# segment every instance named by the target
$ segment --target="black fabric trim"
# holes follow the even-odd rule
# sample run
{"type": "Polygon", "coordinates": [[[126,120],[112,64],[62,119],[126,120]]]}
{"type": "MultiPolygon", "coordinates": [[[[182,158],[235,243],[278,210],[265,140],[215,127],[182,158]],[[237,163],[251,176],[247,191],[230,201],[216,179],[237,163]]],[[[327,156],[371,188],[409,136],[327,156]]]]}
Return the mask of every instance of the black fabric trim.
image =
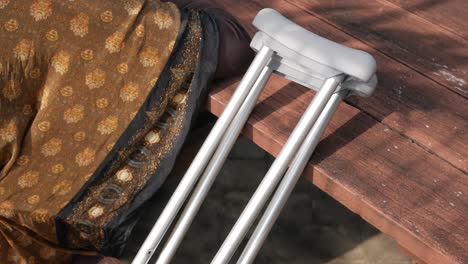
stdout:
{"type": "MultiPolygon", "coordinates": [[[[210,15],[201,11],[201,18],[203,37],[201,44],[200,62],[193,78],[191,94],[188,98],[187,110],[180,133],[174,141],[173,150],[165,156],[155,174],[150,176],[147,184],[135,197],[132,201],[121,208],[119,215],[114,218],[104,230],[105,236],[104,247],[101,253],[110,256],[119,256],[123,251],[133,228],[140,218],[143,206],[157,191],[162,185],[174,167],[175,161],[183,145],[189,131],[197,115],[204,107],[208,91],[208,85],[214,77],[218,62],[218,53],[212,51],[217,51],[219,46],[219,32],[214,18],[210,15]]],[[[181,26],[174,50],[157,83],[134,119],[105,159],[90,179],[82,188],[60,212],[56,217],[57,237],[59,242],[62,246],[69,247],[66,235],[68,231],[64,221],[72,212],[75,204],[82,199],[87,190],[110,165],[117,156],[117,151],[126,147],[126,143],[134,133],[146,121],[145,112],[152,106],[159,103],[159,99],[165,91],[169,80],[170,70],[186,32],[188,17],[188,10],[183,10],[181,17],[182,21],[181,26]]]]}
{"type": "Polygon", "coordinates": [[[110,222],[105,231],[106,238],[105,247],[102,254],[113,256],[121,256],[133,228],[139,219],[143,211],[142,207],[157,191],[163,184],[174,167],[176,159],[180,152],[191,127],[196,119],[196,117],[205,105],[206,97],[209,91],[208,86],[214,76],[218,62],[218,53],[213,51],[218,49],[219,41],[217,27],[213,18],[209,15],[205,13],[201,13],[201,19],[203,30],[203,39],[201,45],[200,63],[192,81],[192,87],[186,112],[183,123],[183,128],[180,133],[174,141],[173,150],[161,160],[161,164],[156,173],[150,177],[151,179],[144,188],[135,198],[132,202],[121,209],[121,213],[110,222]]]}
{"type": "Polygon", "coordinates": [[[185,34],[188,20],[188,12],[181,12],[181,26],[176,41],[174,49],[169,59],[160,75],[160,77],[137,114],[128,127],[117,141],[112,149],[107,156],[89,179],[77,193],[59,213],[55,219],[56,226],[57,238],[61,246],[66,247],[70,247],[66,235],[68,231],[66,225],[62,222],[71,214],[75,204],[81,200],[88,189],[97,181],[104,171],[108,169],[112,162],[117,156],[119,150],[126,147],[126,143],[135,132],[145,121],[145,111],[151,109],[150,106],[158,103],[160,97],[164,92],[169,82],[170,68],[174,61],[180,48],[182,39],[185,34]]]}

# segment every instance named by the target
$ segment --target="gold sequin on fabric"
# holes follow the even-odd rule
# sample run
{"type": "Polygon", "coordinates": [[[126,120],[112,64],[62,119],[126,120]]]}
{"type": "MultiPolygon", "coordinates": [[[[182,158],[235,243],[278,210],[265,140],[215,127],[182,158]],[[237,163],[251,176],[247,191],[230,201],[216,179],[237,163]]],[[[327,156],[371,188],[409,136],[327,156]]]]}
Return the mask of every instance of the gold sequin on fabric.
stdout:
{"type": "Polygon", "coordinates": [[[6,22],[5,22],[4,26],[7,31],[13,31],[17,30],[19,26],[19,22],[15,19],[10,19],[6,22]]]}
{"type": "Polygon", "coordinates": [[[65,97],[69,97],[73,95],[73,87],[69,86],[67,86],[63,88],[60,91],[61,95],[65,97]]]}
{"type": "Polygon", "coordinates": [[[143,37],[145,33],[145,29],[144,25],[141,24],[137,26],[136,31],[136,35],[139,37],[143,37]]]}
{"type": "Polygon", "coordinates": [[[99,217],[103,215],[104,211],[105,210],[101,207],[99,206],[95,206],[91,208],[88,212],[88,214],[90,219],[94,219],[99,217]]]}
{"type": "Polygon", "coordinates": [[[51,124],[49,121],[43,121],[38,124],[38,129],[43,132],[49,131],[51,124]]]}
{"type": "Polygon", "coordinates": [[[100,14],[100,18],[103,22],[108,23],[112,21],[113,19],[113,15],[112,11],[108,10],[105,11],[100,14]]]}
{"type": "Polygon", "coordinates": [[[19,157],[17,161],[18,165],[24,165],[28,164],[29,160],[29,157],[25,155],[23,155],[19,157]]]}
{"type": "Polygon", "coordinates": [[[100,98],[102,99],[98,99],[96,102],[96,106],[101,109],[107,108],[109,105],[108,99],[104,98],[100,98]]]}
{"type": "Polygon", "coordinates": [[[186,94],[179,93],[175,95],[173,99],[173,102],[177,104],[181,104],[185,102],[186,98],[186,94]]]}
{"type": "Polygon", "coordinates": [[[40,196],[38,195],[31,195],[33,196],[29,196],[27,199],[27,202],[31,205],[36,205],[40,200],[40,196]]]}
{"type": "Polygon", "coordinates": [[[46,34],[46,39],[53,42],[57,41],[59,37],[58,31],[54,29],[49,30],[46,34]]]}
{"type": "Polygon", "coordinates": [[[126,63],[120,63],[117,67],[117,71],[121,74],[126,74],[128,71],[128,64],[126,63]]]}
{"type": "Polygon", "coordinates": [[[159,132],[151,131],[145,136],[145,142],[146,140],[147,144],[152,145],[160,142],[160,137],[159,132]]]}
{"type": "Polygon", "coordinates": [[[63,164],[56,164],[51,167],[51,172],[55,174],[58,174],[64,171],[64,167],[63,164]]]}
{"type": "Polygon", "coordinates": [[[39,78],[41,74],[41,70],[39,68],[36,68],[32,69],[30,73],[30,77],[33,79],[35,79],[39,78]]]}
{"type": "Polygon", "coordinates": [[[121,170],[116,173],[116,177],[117,181],[121,183],[125,183],[131,181],[133,178],[132,172],[128,169],[123,169],[125,170],[121,170]]]}
{"type": "Polygon", "coordinates": [[[93,59],[94,57],[94,53],[92,49],[86,49],[81,52],[81,58],[84,60],[89,61],[93,59]]]}
{"type": "Polygon", "coordinates": [[[23,114],[28,116],[32,114],[33,112],[32,106],[28,104],[26,106],[25,104],[22,110],[23,114]]]}
{"type": "Polygon", "coordinates": [[[85,140],[86,136],[86,132],[82,131],[81,131],[79,132],[78,132],[73,135],[73,139],[76,141],[80,142],[84,140],[85,140]]]}

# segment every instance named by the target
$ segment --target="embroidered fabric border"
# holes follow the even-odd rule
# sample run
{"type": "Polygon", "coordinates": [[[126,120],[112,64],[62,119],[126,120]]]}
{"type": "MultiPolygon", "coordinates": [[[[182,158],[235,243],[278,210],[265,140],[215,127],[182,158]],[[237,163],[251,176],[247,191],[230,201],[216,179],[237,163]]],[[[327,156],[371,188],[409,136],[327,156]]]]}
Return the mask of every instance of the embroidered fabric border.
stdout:
{"type": "MultiPolygon", "coordinates": [[[[109,229],[109,225],[115,223],[116,218],[134,201],[135,197],[141,199],[141,190],[147,187],[149,181],[161,184],[171,169],[173,164],[161,165],[168,156],[174,156],[174,152],[178,152],[181,145],[181,139],[185,138],[189,124],[200,103],[200,96],[206,94],[206,81],[200,84],[200,76],[194,77],[206,69],[200,69],[200,58],[203,34],[202,23],[207,24],[212,32],[216,33],[214,21],[205,15],[192,10],[189,15],[183,19],[184,32],[176,44],[175,51],[155,88],[156,98],[152,95],[139,112],[125,134],[133,134],[125,140],[119,140],[114,148],[117,154],[115,159],[105,166],[100,172],[99,178],[94,180],[79,197],[75,197],[57,217],[59,240],[66,243],[67,247],[74,248],[96,250],[113,255],[118,255],[126,240],[120,236],[128,237],[131,224],[125,231],[114,228],[109,229]]],[[[215,59],[211,59],[204,75],[208,76],[215,71],[215,59]]],[[[217,36],[214,34],[216,41],[210,41],[217,46],[217,36]]],[[[126,223],[118,219],[120,224],[126,223]]],[[[129,214],[134,214],[132,209],[129,214]]],[[[148,195],[143,192],[144,197],[148,195]]]]}

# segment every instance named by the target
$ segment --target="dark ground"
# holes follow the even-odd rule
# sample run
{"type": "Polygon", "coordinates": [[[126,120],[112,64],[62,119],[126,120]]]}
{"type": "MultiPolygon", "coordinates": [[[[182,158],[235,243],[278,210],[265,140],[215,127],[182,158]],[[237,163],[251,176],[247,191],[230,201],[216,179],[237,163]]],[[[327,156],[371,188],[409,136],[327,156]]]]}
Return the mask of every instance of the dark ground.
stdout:
{"type": "MultiPolygon", "coordinates": [[[[362,264],[372,263],[387,264],[404,264],[413,262],[399,248],[393,240],[380,232],[306,180],[301,179],[254,263],[289,263],[293,264],[314,263],[345,264],[343,263],[362,264]]],[[[273,161],[272,157],[247,139],[241,138],[236,145],[182,244],[173,263],[209,263],[219,247],[222,243],[246,204],[273,161]]],[[[123,259],[131,260],[154,223],[161,210],[180,180],[199,146],[199,138],[206,136],[209,126],[192,133],[174,171],[166,183],[150,203],[150,207],[144,217],[135,229],[123,259]]]]}

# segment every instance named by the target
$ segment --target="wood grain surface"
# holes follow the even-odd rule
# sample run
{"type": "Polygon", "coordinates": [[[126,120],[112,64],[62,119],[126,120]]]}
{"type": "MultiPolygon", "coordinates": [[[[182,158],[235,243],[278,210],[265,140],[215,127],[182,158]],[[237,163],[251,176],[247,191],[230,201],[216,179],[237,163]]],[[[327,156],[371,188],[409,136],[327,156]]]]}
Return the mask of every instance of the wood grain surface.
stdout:
{"type": "MultiPolygon", "coordinates": [[[[424,20],[421,14],[404,6],[384,1],[347,1],[263,0],[242,1],[215,0],[224,8],[234,14],[251,33],[256,32],[250,24],[257,11],[265,7],[275,8],[309,30],[340,43],[367,51],[376,57],[378,64],[379,88],[372,98],[350,98],[339,107],[304,175],[316,185],[385,233],[391,236],[403,247],[416,257],[428,263],[468,263],[468,257],[468,203],[467,150],[468,138],[466,133],[468,109],[464,92],[455,88],[451,82],[428,73],[433,70],[429,62],[434,55],[464,72],[466,65],[461,59],[466,58],[466,43],[460,34],[453,34],[457,29],[448,22],[439,26],[436,19],[430,21],[431,12],[429,8],[424,9],[424,20]],[[444,49],[434,45],[419,45],[415,39],[416,33],[438,36],[457,49],[444,49]],[[371,21],[370,16],[381,18],[380,22],[371,21]],[[401,46],[411,55],[401,53],[401,46]],[[413,33],[397,33],[398,29],[413,33]],[[401,45],[394,46],[389,40],[401,45]]],[[[261,147],[276,156],[313,96],[313,92],[275,76],[269,83],[246,127],[244,133],[261,147]]],[[[238,79],[217,84],[211,92],[207,107],[213,113],[219,116],[237,85],[238,79]]]]}

